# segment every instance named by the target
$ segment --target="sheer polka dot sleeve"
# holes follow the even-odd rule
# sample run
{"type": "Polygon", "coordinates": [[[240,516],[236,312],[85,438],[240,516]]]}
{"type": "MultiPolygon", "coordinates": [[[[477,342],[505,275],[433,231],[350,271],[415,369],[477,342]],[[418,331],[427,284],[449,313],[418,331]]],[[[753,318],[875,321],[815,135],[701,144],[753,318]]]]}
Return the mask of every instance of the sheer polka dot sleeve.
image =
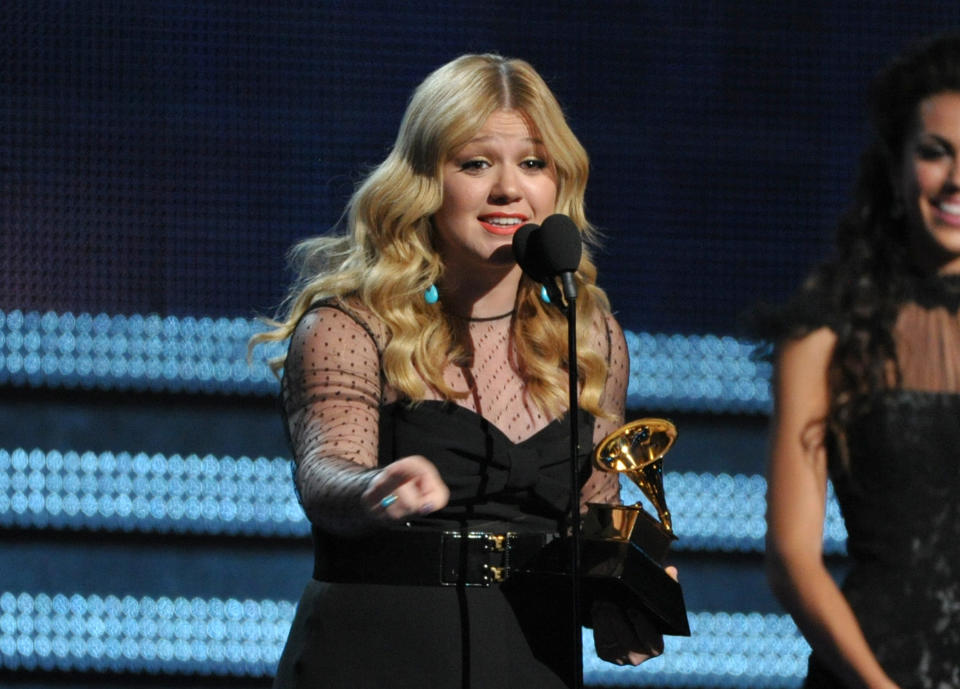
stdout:
{"type": "MultiPolygon", "coordinates": [[[[613,315],[608,315],[605,322],[596,329],[601,340],[597,342],[598,351],[607,352],[608,374],[601,401],[602,407],[613,415],[613,419],[597,418],[594,426],[593,443],[594,447],[605,437],[623,424],[625,419],[626,396],[629,379],[629,355],[623,331],[613,315]]],[[[617,475],[595,469],[583,488],[581,494],[581,503],[592,502],[619,503],[619,480],[617,475]]]]}
{"type": "Polygon", "coordinates": [[[285,365],[282,392],[285,415],[296,467],[295,478],[298,493],[307,515],[313,524],[324,530],[343,533],[363,529],[370,520],[359,498],[376,474],[379,412],[381,392],[379,351],[370,331],[353,316],[334,307],[323,306],[314,309],[301,320],[292,336],[285,365]]]}

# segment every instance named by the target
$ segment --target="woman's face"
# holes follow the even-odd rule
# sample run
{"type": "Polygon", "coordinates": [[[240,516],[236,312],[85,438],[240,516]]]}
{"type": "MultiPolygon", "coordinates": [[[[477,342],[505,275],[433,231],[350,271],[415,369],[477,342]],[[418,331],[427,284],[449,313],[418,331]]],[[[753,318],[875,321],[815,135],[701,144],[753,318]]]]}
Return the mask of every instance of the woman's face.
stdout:
{"type": "Polygon", "coordinates": [[[557,176],[543,143],[531,129],[522,115],[515,110],[499,110],[492,113],[483,126],[467,144],[452,153],[442,168],[443,198],[441,207],[433,217],[439,249],[448,270],[475,270],[497,265],[511,267],[514,263],[511,246],[513,235],[520,226],[529,222],[539,223],[554,212],[557,195],[557,176]]]}
{"type": "Polygon", "coordinates": [[[947,91],[932,96],[919,103],[917,115],[917,126],[912,137],[907,142],[903,156],[901,189],[911,223],[911,247],[920,266],[939,272],[960,272],[960,92],[947,91]]]}

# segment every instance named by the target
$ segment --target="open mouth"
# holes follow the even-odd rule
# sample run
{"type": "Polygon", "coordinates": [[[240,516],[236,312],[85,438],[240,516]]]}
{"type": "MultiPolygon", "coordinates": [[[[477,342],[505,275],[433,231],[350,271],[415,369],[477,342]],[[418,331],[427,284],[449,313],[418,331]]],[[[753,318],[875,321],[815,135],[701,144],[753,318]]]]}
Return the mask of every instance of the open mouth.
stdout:
{"type": "Polygon", "coordinates": [[[956,202],[936,202],[932,204],[938,215],[941,220],[950,225],[960,227],[960,203],[956,202]]]}
{"type": "Polygon", "coordinates": [[[497,214],[482,216],[478,219],[481,225],[489,232],[500,235],[511,235],[520,227],[527,222],[526,216],[517,214],[497,214]]]}

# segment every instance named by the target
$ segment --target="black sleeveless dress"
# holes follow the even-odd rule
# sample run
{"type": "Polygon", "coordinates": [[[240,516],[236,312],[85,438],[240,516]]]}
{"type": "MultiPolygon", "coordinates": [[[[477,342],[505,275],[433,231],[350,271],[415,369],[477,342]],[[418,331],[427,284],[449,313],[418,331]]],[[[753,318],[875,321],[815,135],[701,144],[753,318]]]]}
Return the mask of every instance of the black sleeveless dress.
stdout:
{"type": "MultiPolygon", "coordinates": [[[[834,482],[848,532],[848,549],[853,565],[842,587],[869,644],[885,671],[903,689],[954,689],[960,686],[960,395],[902,390],[882,395],[873,411],[850,428],[851,474],[834,482]]],[[[806,687],[841,687],[825,676],[814,655],[806,687]]]]}
{"type": "MultiPolygon", "coordinates": [[[[955,689],[960,686],[960,397],[955,388],[960,352],[953,346],[958,342],[957,309],[960,281],[951,280],[921,293],[915,306],[921,319],[898,333],[902,340],[914,340],[912,351],[904,351],[904,341],[898,341],[898,353],[905,365],[928,369],[927,389],[895,389],[877,396],[870,412],[847,428],[850,472],[834,471],[833,480],[848,533],[848,551],[853,564],[842,587],[869,644],[884,670],[903,689],[955,689]],[[922,323],[940,324],[928,330],[922,323]]],[[[840,687],[813,655],[806,687],[840,687]]],[[[914,376],[904,371],[907,387],[914,376]]]]}
{"type": "MultiPolygon", "coordinates": [[[[572,612],[562,591],[532,585],[522,579],[488,587],[333,583],[311,580],[303,594],[278,671],[274,687],[370,688],[415,687],[446,689],[561,689],[572,685],[572,612]]],[[[569,503],[569,426],[565,415],[523,442],[515,443],[479,415],[455,404],[429,401],[412,408],[399,402],[382,407],[380,415],[380,465],[410,454],[424,454],[433,460],[451,491],[451,502],[443,511],[409,522],[412,529],[557,532],[569,503]]],[[[323,560],[325,546],[350,547],[342,541],[333,545],[330,536],[315,534],[318,562],[323,560]]],[[[594,417],[581,411],[579,430],[581,438],[591,438],[594,417]]],[[[590,468],[587,453],[579,458],[584,481],[590,468]]]]}

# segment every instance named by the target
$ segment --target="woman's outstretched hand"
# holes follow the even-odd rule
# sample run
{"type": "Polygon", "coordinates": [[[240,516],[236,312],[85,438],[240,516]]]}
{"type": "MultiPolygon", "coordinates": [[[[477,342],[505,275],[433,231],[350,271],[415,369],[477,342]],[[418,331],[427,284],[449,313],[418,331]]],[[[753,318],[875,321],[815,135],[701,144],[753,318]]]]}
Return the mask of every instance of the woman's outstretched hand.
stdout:
{"type": "Polygon", "coordinates": [[[422,455],[411,455],[391,463],[382,469],[370,484],[361,497],[371,514],[389,520],[400,520],[412,515],[425,515],[443,508],[447,505],[450,493],[434,464],[422,455]]]}
{"type": "MultiPolygon", "coordinates": [[[[637,665],[662,654],[664,646],[662,635],[643,612],[635,609],[625,609],[611,602],[598,600],[592,604],[591,613],[595,646],[598,657],[605,661],[620,665],[637,665]]],[[[677,581],[677,569],[671,566],[664,569],[673,579],[677,581]]]]}

